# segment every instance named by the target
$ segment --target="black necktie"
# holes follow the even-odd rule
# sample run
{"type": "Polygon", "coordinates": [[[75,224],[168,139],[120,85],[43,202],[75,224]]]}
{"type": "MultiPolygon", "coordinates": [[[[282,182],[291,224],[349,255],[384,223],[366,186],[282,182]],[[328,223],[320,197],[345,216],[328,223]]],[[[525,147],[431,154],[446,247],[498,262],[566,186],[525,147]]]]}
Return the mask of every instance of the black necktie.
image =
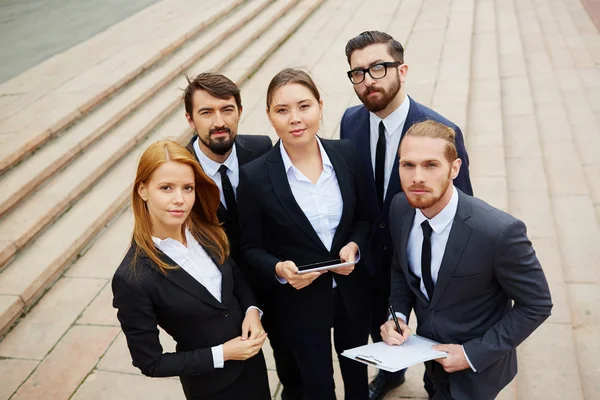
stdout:
{"type": "Polygon", "coordinates": [[[375,177],[376,189],[379,202],[380,206],[382,206],[384,201],[384,182],[385,160],[386,147],[385,128],[383,121],[380,121],[379,126],[379,134],[377,143],[376,147],[375,168],[375,177]]]}
{"type": "Polygon", "coordinates": [[[221,176],[221,181],[223,193],[228,213],[231,218],[233,223],[237,225],[237,208],[235,196],[232,184],[227,174],[228,169],[225,165],[221,165],[218,171],[221,176]]]}
{"type": "Polygon", "coordinates": [[[431,273],[431,239],[432,229],[427,220],[425,220],[421,225],[423,233],[423,238],[421,260],[422,277],[430,302],[433,298],[434,286],[431,273]]]}

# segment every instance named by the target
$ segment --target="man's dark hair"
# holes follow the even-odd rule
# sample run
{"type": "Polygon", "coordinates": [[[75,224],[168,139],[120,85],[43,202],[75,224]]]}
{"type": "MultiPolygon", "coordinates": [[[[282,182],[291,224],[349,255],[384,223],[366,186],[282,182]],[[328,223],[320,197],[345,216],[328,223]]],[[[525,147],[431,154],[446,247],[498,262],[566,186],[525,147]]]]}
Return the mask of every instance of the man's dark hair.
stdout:
{"type": "Polygon", "coordinates": [[[350,64],[350,60],[352,53],[356,50],[364,49],[366,47],[375,44],[387,44],[389,54],[393,57],[394,61],[398,61],[404,64],[403,54],[404,56],[404,51],[403,46],[390,35],[386,33],[378,31],[366,31],[349,40],[346,46],[345,51],[348,63],[350,64]]]}
{"type": "Polygon", "coordinates": [[[242,109],[240,91],[236,84],[222,74],[202,73],[191,79],[186,75],[188,85],[185,89],[182,98],[185,107],[185,111],[193,118],[193,99],[194,93],[198,90],[204,90],[214,97],[225,100],[234,97],[238,109],[242,109]]]}

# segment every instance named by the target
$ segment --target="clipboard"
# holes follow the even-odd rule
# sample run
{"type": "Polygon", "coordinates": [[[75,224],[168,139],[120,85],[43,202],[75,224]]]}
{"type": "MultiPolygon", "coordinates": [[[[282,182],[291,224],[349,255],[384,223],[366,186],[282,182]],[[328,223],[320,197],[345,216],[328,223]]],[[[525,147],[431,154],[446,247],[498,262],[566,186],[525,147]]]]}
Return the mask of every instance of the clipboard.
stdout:
{"type": "Polygon", "coordinates": [[[388,345],[384,342],[379,342],[346,350],[341,355],[353,360],[391,372],[395,372],[419,363],[436,359],[447,357],[447,353],[431,349],[431,346],[440,343],[415,335],[411,335],[406,342],[406,346],[392,346],[388,345]]]}

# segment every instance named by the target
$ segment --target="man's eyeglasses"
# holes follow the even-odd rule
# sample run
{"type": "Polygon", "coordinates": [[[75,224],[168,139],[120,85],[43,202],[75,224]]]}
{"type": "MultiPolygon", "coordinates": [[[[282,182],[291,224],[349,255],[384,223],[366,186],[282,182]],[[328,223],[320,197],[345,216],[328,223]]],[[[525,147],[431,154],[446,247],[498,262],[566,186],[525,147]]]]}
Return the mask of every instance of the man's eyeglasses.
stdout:
{"type": "Polygon", "coordinates": [[[402,65],[402,62],[384,62],[372,65],[368,68],[362,69],[358,68],[347,72],[347,74],[351,82],[355,85],[359,84],[363,82],[365,78],[365,74],[368,73],[374,79],[380,79],[384,78],[387,74],[387,69],[391,67],[396,67],[402,65]]]}

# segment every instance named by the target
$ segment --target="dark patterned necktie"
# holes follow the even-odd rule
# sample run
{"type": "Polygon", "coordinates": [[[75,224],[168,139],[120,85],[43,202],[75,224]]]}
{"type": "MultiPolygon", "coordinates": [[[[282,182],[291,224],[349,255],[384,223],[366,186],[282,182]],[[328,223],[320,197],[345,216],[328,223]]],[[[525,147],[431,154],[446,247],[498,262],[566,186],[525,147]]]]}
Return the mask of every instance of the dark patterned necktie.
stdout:
{"type": "Polygon", "coordinates": [[[222,164],[218,170],[221,176],[221,181],[223,193],[228,213],[231,218],[233,223],[237,224],[238,213],[237,212],[237,206],[234,192],[233,187],[227,173],[228,168],[222,164]]]}
{"type": "Polygon", "coordinates": [[[432,278],[431,267],[431,260],[432,256],[431,251],[431,239],[432,229],[427,220],[425,220],[421,225],[423,233],[423,241],[422,246],[421,261],[422,277],[430,302],[433,298],[434,286],[432,278]]]}
{"type": "Polygon", "coordinates": [[[385,162],[386,144],[385,131],[385,127],[382,120],[379,124],[379,134],[377,143],[376,147],[375,168],[375,179],[377,196],[381,207],[383,206],[384,198],[384,182],[385,162]]]}

